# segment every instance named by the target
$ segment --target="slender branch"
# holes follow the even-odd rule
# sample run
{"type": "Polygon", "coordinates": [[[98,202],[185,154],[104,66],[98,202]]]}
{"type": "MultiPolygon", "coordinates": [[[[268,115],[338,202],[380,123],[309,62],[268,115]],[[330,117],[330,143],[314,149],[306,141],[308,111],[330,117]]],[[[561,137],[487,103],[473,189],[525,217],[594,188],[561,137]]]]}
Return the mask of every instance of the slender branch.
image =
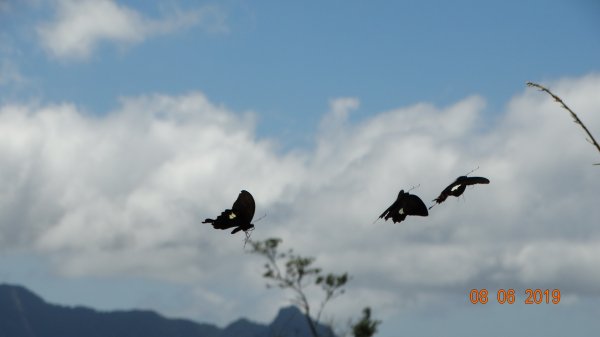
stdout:
{"type": "Polygon", "coordinates": [[[273,253],[268,252],[267,251],[266,256],[269,262],[275,271],[275,273],[274,278],[280,280],[282,279],[281,273],[277,263],[276,262],[275,258],[276,258],[273,253]]]}
{"type": "MultiPolygon", "coordinates": [[[[542,91],[543,91],[552,96],[555,101],[561,104],[562,107],[570,113],[575,123],[580,125],[584,130],[587,134],[589,138],[588,141],[597,148],[600,153],[600,146],[588,129],[585,125],[573,111],[564,103],[562,99],[553,93],[548,89],[541,85],[533,82],[527,82],[528,86],[537,88],[542,91]]],[[[600,165],[599,163],[593,165],[600,165]]]]}
{"type": "Polygon", "coordinates": [[[307,313],[306,312],[305,317],[307,321],[312,334],[313,334],[314,337],[320,337],[314,324],[314,323],[311,318],[309,313],[307,313]]]}
{"type": "Polygon", "coordinates": [[[346,284],[349,279],[348,273],[345,273],[340,275],[330,274],[323,276],[318,276],[315,283],[321,286],[325,294],[325,296],[321,303],[318,311],[316,317],[316,322],[319,322],[322,313],[326,304],[331,300],[344,293],[345,291],[343,288],[346,284]]]}
{"type": "Polygon", "coordinates": [[[319,322],[320,322],[321,315],[327,302],[333,298],[333,294],[328,293],[325,297],[321,302],[316,316],[316,321],[319,322]]]}
{"type": "Polygon", "coordinates": [[[305,317],[309,325],[310,330],[313,335],[313,337],[319,337],[319,335],[316,328],[315,323],[311,317],[310,311],[310,307],[307,299],[303,292],[300,292],[301,297],[304,304],[305,313],[305,317]]]}
{"type": "Polygon", "coordinates": [[[262,241],[250,241],[252,248],[249,252],[264,256],[267,260],[263,277],[268,280],[267,287],[276,286],[282,289],[289,289],[294,295],[291,300],[293,304],[301,308],[313,337],[320,337],[318,329],[321,314],[326,303],[338,296],[344,293],[343,287],[349,279],[347,273],[339,275],[332,274],[322,275],[322,269],[314,266],[313,264],[315,260],[313,257],[304,257],[295,253],[291,249],[286,253],[280,253],[278,249],[282,239],[272,238],[262,241]],[[312,314],[310,304],[306,293],[306,289],[311,286],[320,286],[324,292],[324,299],[320,306],[315,319],[312,314]],[[284,266],[279,265],[285,260],[284,266]]]}

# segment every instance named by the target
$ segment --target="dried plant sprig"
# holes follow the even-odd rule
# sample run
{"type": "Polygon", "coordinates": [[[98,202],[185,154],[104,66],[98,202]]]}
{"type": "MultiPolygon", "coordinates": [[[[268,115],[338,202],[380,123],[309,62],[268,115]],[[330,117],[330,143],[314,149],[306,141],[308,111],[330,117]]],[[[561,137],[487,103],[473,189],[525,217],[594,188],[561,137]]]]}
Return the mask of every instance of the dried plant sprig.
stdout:
{"type": "MultiPolygon", "coordinates": [[[[526,84],[531,87],[534,87],[549,94],[556,102],[560,103],[562,107],[570,113],[575,123],[580,125],[584,130],[587,134],[589,138],[585,139],[589,142],[596,147],[600,153],[600,146],[586,126],[572,110],[566,105],[562,99],[553,93],[548,89],[541,85],[533,82],[527,82],[526,84]]],[[[598,164],[593,165],[600,165],[600,163],[596,163],[598,164]]]]}

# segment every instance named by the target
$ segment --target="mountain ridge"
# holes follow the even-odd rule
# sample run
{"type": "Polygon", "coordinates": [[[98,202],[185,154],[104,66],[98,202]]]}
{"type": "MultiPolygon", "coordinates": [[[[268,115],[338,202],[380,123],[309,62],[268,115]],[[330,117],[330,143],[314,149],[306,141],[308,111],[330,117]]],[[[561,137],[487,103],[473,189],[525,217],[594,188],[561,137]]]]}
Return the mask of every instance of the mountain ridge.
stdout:
{"type": "MultiPolygon", "coordinates": [[[[155,311],[134,309],[130,310],[100,311],[83,306],[66,306],[48,303],[41,297],[21,285],[0,284],[0,337],[139,337],[297,337],[312,336],[302,313],[294,306],[281,308],[273,321],[269,324],[256,323],[245,318],[240,318],[222,328],[210,323],[200,323],[193,320],[165,317],[155,311]]],[[[319,325],[318,330],[324,336],[335,336],[327,326],[319,325]]]]}

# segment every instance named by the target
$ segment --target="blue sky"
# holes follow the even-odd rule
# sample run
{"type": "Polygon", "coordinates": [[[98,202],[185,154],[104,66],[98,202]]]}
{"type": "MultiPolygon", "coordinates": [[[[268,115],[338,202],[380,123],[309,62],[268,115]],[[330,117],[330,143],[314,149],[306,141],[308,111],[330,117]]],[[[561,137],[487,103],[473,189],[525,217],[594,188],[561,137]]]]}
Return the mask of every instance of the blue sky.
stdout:
{"type": "Polygon", "coordinates": [[[513,320],[512,335],[586,335],[598,330],[599,275],[597,211],[597,155],[568,117],[549,97],[525,86],[527,80],[548,85],[576,110],[596,135],[600,130],[600,101],[600,3],[596,1],[404,1],[390,2],[338,1],[297,3],[274,1],[88,1],[48,0],[0,1],[0,218],[0,280],[23,284],[56,303],[88,305],[104,309],[146,307],[162,313],[225,324],[240,316],[267,322],[286,301],[286,295],[264,290],[259,260],[242,252],[239,239],[200,226],[198,221],[230,205],[240,189],[249,189],[257,200],[257,214],[269,213],[253,234],[259,239],[277,235],[297,250],[314,256],[328,268],[346,270],[354,276],[348,292],[330,312],[339,319],[355,316],[368,304],[384,322],[380,335],[461,336],[495,335],[486,328],[513,320]],[[435,207],[428,218],[408,219],[405,223],[368,225],[391,202],[399,189],[421,184],[416,191],[428,203],[447,183],[478,166],[476,175],[489,176],[491,185],[467,190],[464,198],[435,207]],[[473,286],[504,288],[564,287],[565,301],[558,308],[467,304],[467,293],[473,286]]]}
{"type": "MultiPolygon", "coordinates": [[[[355,96],[361,99],[361,108],[356,118],[403,105],[426,101],[436,104],[446,104],[475,93],[486,97],[491,111],[498,110],[520,87],[516,85],[532,79],[542,80],[565,76],[579,76],[594,70],[600,48],[598,14],[600,7],[595,1],[460,2],[418,1],[386,3],[377,6],[364,2],[339,1],[289,4],[274,1],[255,4],[242,1],[204,2],[218,13],[206,24],[155,37],[131,45],[98,41],[92,54],[83,61],[62,60],[48,56],[35,40],[34,27],[41,21],[53,19],[51,5],[44,3],[33,8],[20,4],[3,16],[4,39],[18,51],[18,65],[23,75],[35,79],[34,94],[46,101],[71,101],[101,115],[116,106],[118,97],[154,93],[177,94],[199,89],[214,101],[238,110],[260,111],[259,133],[277,137],[288,147],[305,140],[304,132],[313,132],[330,99],[341,96],[355,96]]],[[[196,2],[176,1],[172,2],[132,2],[133,8],[150,18],[159,19],[173,7],[183,11],[195,8],[196,2]]],[[[31,88],[20,93],[29,95],[31,88]]]]}

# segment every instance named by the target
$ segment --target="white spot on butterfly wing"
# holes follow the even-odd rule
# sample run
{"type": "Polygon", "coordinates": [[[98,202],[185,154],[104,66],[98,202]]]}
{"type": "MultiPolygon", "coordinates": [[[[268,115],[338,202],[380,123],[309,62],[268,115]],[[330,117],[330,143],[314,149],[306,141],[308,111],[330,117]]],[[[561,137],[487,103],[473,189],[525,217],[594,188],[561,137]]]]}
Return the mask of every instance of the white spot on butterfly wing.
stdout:
{"type": "Polygon", "coordinates": [[[452,192],[458,189],[458,187],[459,189],[461,185],[459,184],[457,185],[456,185],[453,187],[451,189],[452,192]]]}
{"type": "Polygon", "coordinates": [[[231,214],[230,212],[229,219],[232,220],[235,218],[236,218],[236,214],[232,212],[231,214]]]}
{"type": "Polygon", "coordinates": [[[402,215],[403,213],[404,215],[404,211],[403,208],[400,208],[398,212],[398,213],[402,215]]]}

